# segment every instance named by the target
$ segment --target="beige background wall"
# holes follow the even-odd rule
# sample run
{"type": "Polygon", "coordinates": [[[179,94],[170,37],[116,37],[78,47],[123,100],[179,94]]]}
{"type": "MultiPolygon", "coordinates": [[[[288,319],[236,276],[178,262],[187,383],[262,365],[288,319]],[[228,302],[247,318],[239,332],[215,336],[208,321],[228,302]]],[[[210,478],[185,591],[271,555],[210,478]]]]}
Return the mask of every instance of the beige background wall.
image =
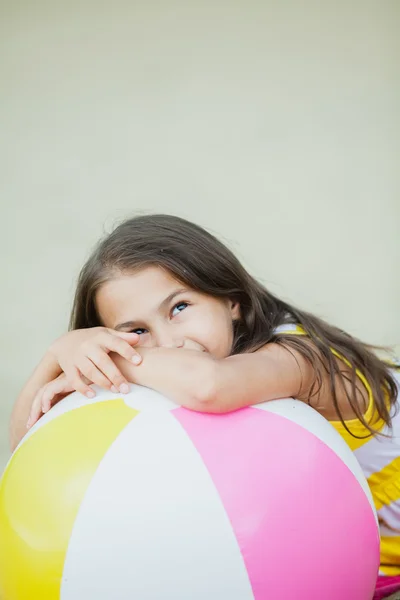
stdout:
{"type": "Polygon", "coordinates": [[[245,262],[246,266],[277,293],[375,344],[400,344],[399,219],[399,109],[400,3],[396,0],[309,1],[223,0],[80,2],[65,3],[4,0],[1,6],[1,135],[1,325],[0,468],[7,461],[7,421],[17,393],[51,341],[65,331],[74,283],[80,266],[100,234],[122,218],[138,211],[162,211],[182,215],[207,227],[224,238],[245,262]]]}

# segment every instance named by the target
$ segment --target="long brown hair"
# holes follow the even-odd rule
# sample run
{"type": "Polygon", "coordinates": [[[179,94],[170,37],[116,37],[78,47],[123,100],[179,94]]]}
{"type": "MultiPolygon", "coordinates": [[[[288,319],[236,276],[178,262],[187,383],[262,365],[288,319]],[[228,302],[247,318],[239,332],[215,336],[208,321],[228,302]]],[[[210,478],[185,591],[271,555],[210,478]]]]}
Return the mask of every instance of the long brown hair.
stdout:
{"type": "Polygon", "coordinates": [[[314,366],[316,375],[314,389],[321,387],[323,370],[329,373],[332,396],[338,416],[346,428],[337,399],[336,388],[337,380],[344,384],[346,378],[351,384],[350,390],[343,384],[350,406],[359,419],[371,433],[375,432],[373,426],[366,422],[356,396],[356,369],[362,373],[370,385],[378,415],[390,428],[392,408],[396,402],[397,387],[388,365],[373,352],[374,347],[363,343],[334,326],[277,298],[248,273],[235,256],[223,243],[200,226],[176,216],[160,214],[136,216],[124,221],[110,234],[100,241],[80,272],[70,320],[70,329],[88,328],[101,325],[95,302],[96,292],[105,282],[123,273],[134,272],[148,266],[157,266],[166,270],[175,278],[192,289],[214,297],[229,298],[238,302],[241,309],[241,320],[234,325],[234,338],[232,354],[255,351],[268,342],[275,342],[298,351],[314,366]],[[307,334],[308,341],[301,336],[276,334],[275,329],[286,322],[300,325],[307,334]],[[352,376],[343,375],[333,354],[333,350],[351,364],[352,376]]]}

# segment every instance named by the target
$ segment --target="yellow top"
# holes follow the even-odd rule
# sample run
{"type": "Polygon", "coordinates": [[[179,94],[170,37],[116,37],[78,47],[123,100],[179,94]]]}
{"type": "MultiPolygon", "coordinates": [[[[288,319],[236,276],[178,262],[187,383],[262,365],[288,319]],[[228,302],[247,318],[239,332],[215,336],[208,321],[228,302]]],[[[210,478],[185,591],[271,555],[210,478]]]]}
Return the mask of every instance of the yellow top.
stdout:
{"type": "MultiPolygon", "coordinates": [[[[399,394],[392,415],[392,426],[390,430],[377,413],[371,388],[366,378],[357,368],[355,373],[368,391],[369,402],[363,419],[380,433],[374,436],[358,418],[344,421],[346,428],[340,420],[330,422],[346,442],[357,458],[362,468],[371,490],[377,512],[380,525],[381,541],[381,556],[380,575],[400,575],[400,405],[399,394]]],[[[275,330],[275,334],[296,335],[308,335],[301,326],[293,324],[284,324],[275,330]]],[[[332,353],[351,368],[349,361],[331,348],[332,353]]],[[[400,385],[400,378],[394,370],[393,375],[400,385]]]]}

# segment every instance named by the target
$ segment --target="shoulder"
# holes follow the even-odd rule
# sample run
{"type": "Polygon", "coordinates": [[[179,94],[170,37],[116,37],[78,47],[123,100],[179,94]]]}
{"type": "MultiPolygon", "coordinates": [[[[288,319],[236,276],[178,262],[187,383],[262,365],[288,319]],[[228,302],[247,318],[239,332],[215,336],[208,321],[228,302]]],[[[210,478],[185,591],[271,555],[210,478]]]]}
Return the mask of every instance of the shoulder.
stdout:
{"type": "MultiPolygon", "coordinates": [[[[330,421],[340,420],[339,410],[344,420],[353,419],[357,416],[348,398],[354,395],[352,384],[354,373],[352,366],[331,350],[333,360],[328,362],[322,355],[321,351],[300,325],[292,324],[278,326],[275,331],[276,335],[285,339],[266,344],[258,352],[267,352],[275,356],[280,361],[289,365],[294,359],[300,374],[301,385],[297,398],[308,403],[330,421]]],[[[368,388],[360,378],[355,377],[355,398],[362,413],[366,411],[371,400],[368,388]]]]}
{"type": "MultiPolygon", "coordinates": [[[[307,353],[298,348],[291,345],[275,341],[266,344],[253,354],[260,356],[268,356],[269,360],[268,364],[270,369],[274,370],[279,377],[284,377],[293,381],[293,388],[297,392],[293,395],[300,400],[307,400],[309,396],[309,392],[315,379],[315,370],[314,363],[307,358],[307,353]]],[[[302,336],[304,343],[304,347],[312,346],[312,342],[307,338],[302,336]]]]}

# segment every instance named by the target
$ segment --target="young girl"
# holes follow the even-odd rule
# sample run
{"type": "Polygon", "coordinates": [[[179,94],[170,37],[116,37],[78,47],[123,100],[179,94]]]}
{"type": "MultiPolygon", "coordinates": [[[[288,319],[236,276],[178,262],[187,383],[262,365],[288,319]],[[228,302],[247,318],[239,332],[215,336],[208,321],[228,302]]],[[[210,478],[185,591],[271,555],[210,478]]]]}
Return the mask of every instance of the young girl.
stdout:
{"type": "Polygon", "coordinates": [[[216,413],[230,411],[269,400],[292,396],[310,404],[331,422],[357,456],[372,491],[381,526],[381,575],[400,576],[400,416],[395,372],[367,346],[339,329],[278,299],[250,276],[228,248],[199,226],[174,216],[152,215],[128,219],[99,244],[81,271],[71,317],[70,330],[51,346],[18,398],[11,419],[11,443],[13,449],[30,426],[56,402],[75,389],[93,398],[92,383],[123,393],[129,390],[128,381],[153,388],[189,409],[216,413]]]}

